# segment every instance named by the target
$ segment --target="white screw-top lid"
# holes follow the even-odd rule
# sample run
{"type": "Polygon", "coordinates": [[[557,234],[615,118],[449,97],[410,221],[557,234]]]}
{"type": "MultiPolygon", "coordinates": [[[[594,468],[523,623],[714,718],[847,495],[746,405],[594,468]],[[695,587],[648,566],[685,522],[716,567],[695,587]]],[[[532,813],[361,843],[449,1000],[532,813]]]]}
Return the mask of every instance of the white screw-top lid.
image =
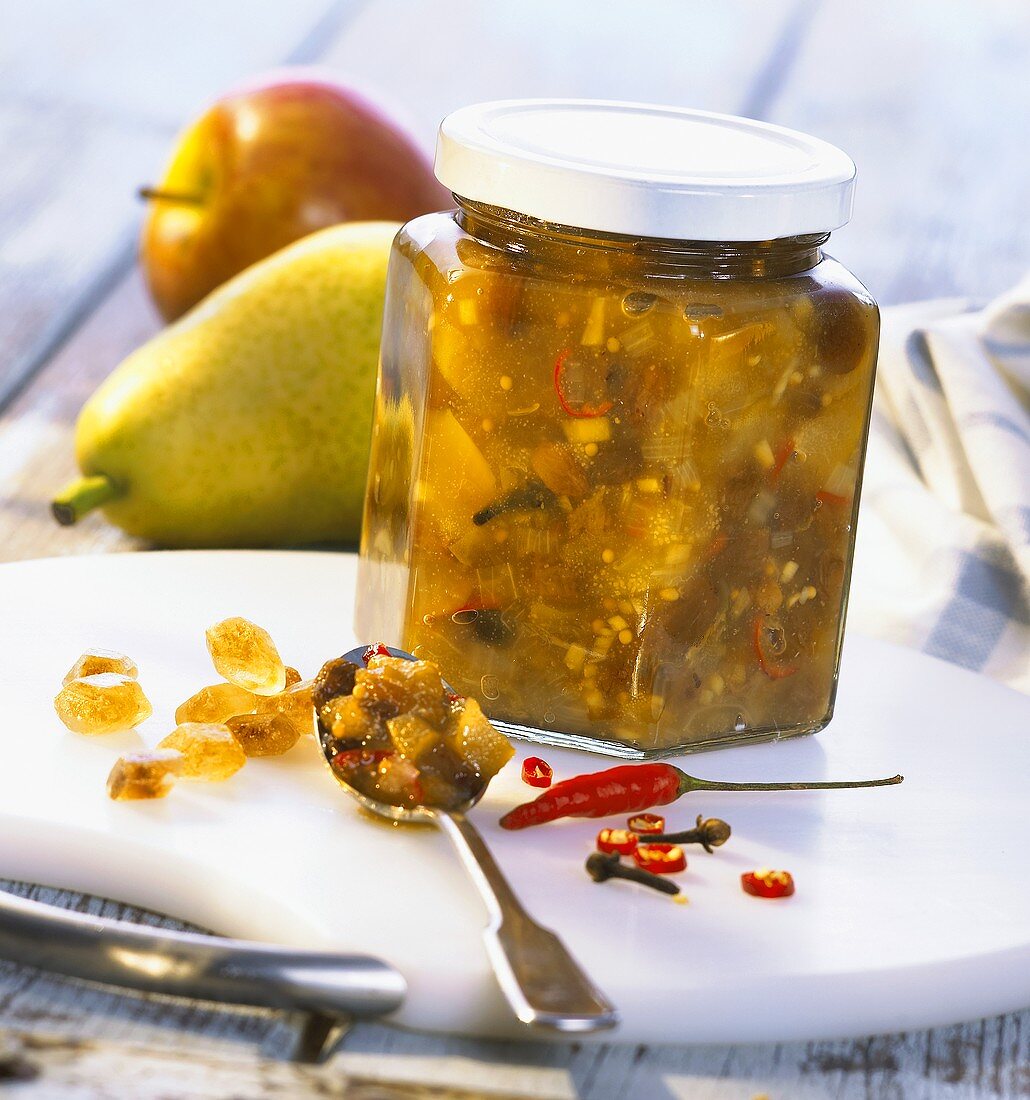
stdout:
{"type": "Polygon", "coordinates": [[[856,166],[849,157],[835,146],[799,132],[750,119],[676,107],[589,100],[509,100],[477,104],[457,110],[445,118],[439,130],[435,167],[437,178],[454,193],[470,200],[511,210],[548,222],[611,233],[682,240],[755,241],[829,231],[849,221],[856,166]]]}

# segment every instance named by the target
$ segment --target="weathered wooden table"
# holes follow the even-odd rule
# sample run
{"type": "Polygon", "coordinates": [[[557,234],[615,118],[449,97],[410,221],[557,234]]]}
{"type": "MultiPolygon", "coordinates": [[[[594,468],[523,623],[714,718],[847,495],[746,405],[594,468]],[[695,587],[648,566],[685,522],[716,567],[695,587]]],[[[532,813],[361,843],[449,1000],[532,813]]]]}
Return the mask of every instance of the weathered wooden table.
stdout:
{"type": "MultiPolygon", "coordinates": [[[[465,101],[521,95],[579,95],[676,103],[752,115],[814,132],[847,148],[861,168],[856,215],[832,248],[884,303],[931,296],[988,297],[1014,282],[1030,260],[1030,12],[1014,0],[902,0],[893,4],[806,0],[523,0],[507,5],[484,0],[302,0],[256,6],[241,0],[184,0],[159,6],[128,0],[38,0],[31,6],[4,0],[0,50],[0,560],[141,548],[95,517],[71,531],[54,527],[46,506],[49,494],[73,473],[70,435],[78,406],[114,364],[159,327],[134,266],[135,186],[157,176],[176,128],[208,98],[245,73],[286,61],[323,63],[396,101],[428,147],[440,116],[465,101]]],[[[518,1045],[423,1037],[373,1025],[357,1026],[327,1066],[299,1067],[285,1062],[298,1022],[269,1014],[123,996],[0,963],[0,1088],[20,1097],[387,1097],[461,1095],[726,1100],[833,1096],[949,1100],[1030,1096],[1030,1012],[927,1032],[843,1042],[707,1048],[518,1045]]],[[[117,905],[33,887],[32,895],[134,919],[157,919],[117,905]]]]}

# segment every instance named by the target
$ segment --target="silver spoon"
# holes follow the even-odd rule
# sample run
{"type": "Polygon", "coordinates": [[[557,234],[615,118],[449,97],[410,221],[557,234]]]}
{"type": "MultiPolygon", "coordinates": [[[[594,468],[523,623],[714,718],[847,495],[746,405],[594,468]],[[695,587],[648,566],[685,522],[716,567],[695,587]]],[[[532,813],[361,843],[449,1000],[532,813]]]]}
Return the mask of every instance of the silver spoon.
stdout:
{"type": "MultiPolygon", "coordinates": [[[[332,737],[319,728],[319,743],[329,768],[336,781],[368,811],[393,822],[430,823],[442,829],[451,840],[486,904],[490,920],[484,934],[486,949],[501,990],[518,1019],[525,1024],[567,1033],[581,1033],[611,1028],[619,1021],[616,1009],[593,984],[555,933],[537,923],[523,908],[481,836],[465,815],[485,792],[486,784],[458,810],[446,810],[428,806],[400,807],[374,799],[348,784],[331,763],[336,751],[332,737]]],[[[344,655],[344,659],[361,666],[366,647],[359,647],[344,655]]],[[[414,655],[388,646],[390,655],[414,661],[414,655]]]]}

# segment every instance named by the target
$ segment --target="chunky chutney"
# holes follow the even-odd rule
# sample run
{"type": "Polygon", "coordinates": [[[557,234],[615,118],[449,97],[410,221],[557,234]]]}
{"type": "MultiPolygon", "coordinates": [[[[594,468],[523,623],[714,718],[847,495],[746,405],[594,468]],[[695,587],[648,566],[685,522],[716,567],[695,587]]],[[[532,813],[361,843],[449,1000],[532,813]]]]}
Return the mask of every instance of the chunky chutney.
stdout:
{"type": "Polygon", "coordinates": [[[568,226],[457,194],[457,210],[409,222],[396,241],[390,276],[363,547],[359,633],[387,636],[439,664],[456,690],[480,696],[489,715],[534,736],[639,755],[814,731],[832,714],[878,333],[877,306],[853,276],[823,252],[826,230],[752,240],[682,240],[568,226]]]}

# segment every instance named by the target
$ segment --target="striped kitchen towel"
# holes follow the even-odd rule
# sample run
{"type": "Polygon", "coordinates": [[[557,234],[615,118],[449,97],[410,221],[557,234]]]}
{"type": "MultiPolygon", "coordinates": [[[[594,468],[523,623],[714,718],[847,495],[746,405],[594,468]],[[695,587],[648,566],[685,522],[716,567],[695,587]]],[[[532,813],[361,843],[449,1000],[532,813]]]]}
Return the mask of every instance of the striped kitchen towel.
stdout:
{"type": "Polygon", "coordinates": [[[852,629],[901,642],[1030,692],[1030,276],[1013,291],[984,309],[956,299],[885,309],[880,357],[860,516],[849,620],[852,629]]]}

